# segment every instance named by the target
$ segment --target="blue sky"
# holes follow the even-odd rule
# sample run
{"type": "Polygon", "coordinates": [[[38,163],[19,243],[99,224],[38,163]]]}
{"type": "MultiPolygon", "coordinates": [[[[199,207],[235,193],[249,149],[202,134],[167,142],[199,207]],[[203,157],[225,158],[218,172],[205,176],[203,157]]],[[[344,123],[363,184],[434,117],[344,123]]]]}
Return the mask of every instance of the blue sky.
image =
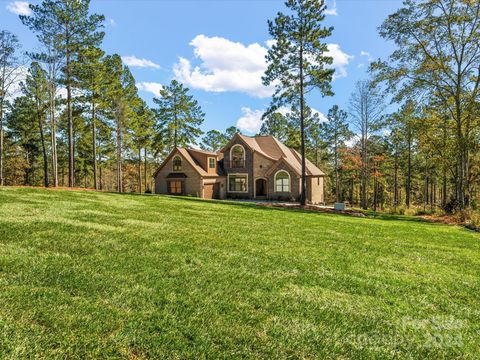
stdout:
{"type": "MultiPolygon", "coordinates": [[[[264,57],[270,39],[266,20],[274,18],[276,13],[284,9],[283,0],[218,0],[214,1],[194,0],[91,0],[92,11],[106,15],[104,50],[108,53],[118,53],[130,67],[137,81],[140,95],[151,105],[154,94],[161,86],[176,78],[188,86],[206,114],[203,130],[217,129],[222,130],[232,125],[238,125],[245,134],[252,134],[259,127],[261,113],[269,106],[271,90],[262,87],[260,77],[265,66],[264,57]]],[[[323,98],[314,93],[309,99],[309,105],[325,115],[334,103],[347,110],[349,97],[356,81],[368,77],[366,70],[370,60],[385,57],[393,50],[392,45],[383,41],[378,35],[377,28],[386,17],[401,6],[401,0],[327,0],[329,12],[325,22],[335,28],[331,37],[327,39],[335,63],[336,77],[332,85],[336,96],[323,98]]],[[[23,45],[23,50],[31,50],[38,46],[34,35],[20,23],[18,13],[28,12],[27,1],[0,1],[0,28],[17,33],[23,45]]]]}

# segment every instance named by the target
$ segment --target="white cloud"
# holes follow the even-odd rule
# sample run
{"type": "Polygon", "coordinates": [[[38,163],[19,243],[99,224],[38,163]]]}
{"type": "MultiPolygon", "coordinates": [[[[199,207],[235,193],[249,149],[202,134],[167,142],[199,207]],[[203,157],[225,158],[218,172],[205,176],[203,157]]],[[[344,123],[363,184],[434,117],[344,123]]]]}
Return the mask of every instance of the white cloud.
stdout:
{"type": "Polygon", "coordinates": [[[204,35],[198,35],[190,43],[194,48],[194,56],[202,62],[199,66],[192,67],[190,61],[181,57],[178,63],[174,65],[174,73],[178,80],[194,88],[214,92],[239,91],[256,97],[263,98],[271,96],[273,92],[273,87],[267,87],[263,86],[261,78],[267,67],[265,59],[268,49],[256,43],[246,45],[220,37],[208,37],[204,35]]]}
{"type": "Polygon", "coordinates": [[[335,68],[336,71],[334,75],[334,79],[345,77],[348,75],[347,71],[347,67],[352,59],[353,60],[354,56],[348,54],[342,51],[339,44],[327,44],[328,48],[328,55],[332,57],[333,59],[332,67],[335,68]]]}
{"type": "Polygon", "coordinates": [[[359,63],[357,66],[357,68],[362,68],[366,65],[363,63],[359,63]]]}
{"type": "Polygon", "coordinates": [[[242,116],[238,119],[236,127],[243,131],[254,134],[258,133],[261,127],[262,123],[262,118],[264,111],[262,110],[253,110],[248,107],[241,107],[242,116]]]}
{"type": "Polygon", "coordinates": [[[325,13],[326,15],[330,15],[337,16],[338,15],[337,11],[336,0],[333,0],[331,8],[327,3],[327,10],[326,8],[325,13]]]}
{"type": "Polygon", "coordinates": [[[362,50],[360,53],[360,56],[363,56],[367,58],[369,62],[373,61],[373,58],[369,52],[367,51],[362,50]]]}
{"type": "Polygon", "coordinates": [[[160,67],[161,66],[149,60],[145,59],[141,59],[134,56],[122,56],[122,60],[125,65],[132,67],[148,68],[152,68],[159,69],[160,67]]]}
{"type": "Polygon", "coordinates": [[[320,122],[325,123],[323,122],[328,122],[328,119],[326,115],[325,115],[321,112],[317,110],[312,108],[311,110],[313,114],[319,115],[318,116],[320,120],[320,122]]]}
{"type": "MultiPolygon", "coordinates": [[[[248,107],[241,107],[242,116],[237,120],[236,126],[241,130],[251,134],[255,134],[259,132],[262,125],[262,117],[266,110],[253,110],[248,107]]],[[[326,116],[321,112],[317,110],[312,108],[312,112],[318,115],[321,122],[327,122],[328,120],[326,116]]],[[[279,108],[278,107],[277,112],[285,116],[289,114],[291,111],[287,106],[283,106],[279,108]]]]}
{"type": "Polygon", "coordinates": [[[6,6],[7,10],[15,14],[20,15],[30,15],[32,12],[27,1],[14,1],[12,2],[11,2],[6,6]]]}
{"type": "Polygon", "coordinates": [[[116,27],[117,25],[116,21],[112,18],[107,18],[107,20],[108,24],[112,27],[116,27]]]}
{"type": "Polygon", "coordinates": [[[350,139],[345,142],[345,145],[350,148],[354,147],[360,140],[361,139],[361,135],[359,134],[354,134],[350,139]]]}
{"type": "Polygon", "coordinates": [[[155,95],[155,96],[159,96],[160,90],[162,90],[163,86],[159,83],[153,82],[139,82],[141,83],[137,83],[136,85],[138,89],[144,91],[149,92],[155,95]]]}
{"type": "MultiPolygon", "coordinates": [[[[195,58],[201,60],[199,65],[193,66],[190,60],[180,56],[178,63],[174,64],[173,70],[177,80],[193,88],[213,92],[224,92],[231,91],[242,92],[260,98],[270,97],[274,90],[273,86],[265,87],[262,83],[262,77],[267,67],[265,56],[268,51],[267,47],[271,47],[274,42],[270,40],[266,41],[267,48],[256,43],[246,45],[220,37],[208,37],[204,35],[198,35],[190,43],[194,48],[195,58]]],[[[328,55],[333,57],[333,66],[336,70],[335,78],[348,76],[346,68],[353,56],[344,53],[338,44],[328,44],[328,55]]]]}

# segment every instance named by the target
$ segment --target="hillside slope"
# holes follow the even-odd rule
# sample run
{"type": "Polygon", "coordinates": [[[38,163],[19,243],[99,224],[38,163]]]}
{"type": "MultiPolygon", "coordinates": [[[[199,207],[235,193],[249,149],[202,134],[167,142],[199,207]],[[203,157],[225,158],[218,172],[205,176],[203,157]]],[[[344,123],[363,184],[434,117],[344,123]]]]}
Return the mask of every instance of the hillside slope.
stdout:
{"type": "Polygon", "coordinates": [[[0,358],[196,358],[200,357],[293,358],[475,358],[480,352],[480,234],[457,227],[426,223],[406,217],[377,220],[259,207],[250,204],[213,202],[185,198],[31,189],[0,188],[0,358]]]}

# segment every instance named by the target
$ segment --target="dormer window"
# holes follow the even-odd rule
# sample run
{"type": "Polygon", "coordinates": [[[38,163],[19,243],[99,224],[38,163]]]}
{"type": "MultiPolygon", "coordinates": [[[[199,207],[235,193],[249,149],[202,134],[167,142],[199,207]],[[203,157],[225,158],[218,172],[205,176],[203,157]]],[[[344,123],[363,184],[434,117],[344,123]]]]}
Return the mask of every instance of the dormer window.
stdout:
{"type": "Polygon", "coordinates": [[[181,157],[177,155],[173,159],[173,171],[181,171],[182,169],[182,161],[181,157]]]}
{"type": "Polygon", "coordinates": [[[234,145],[231,149],[230,155],[231,157],[231,167],[234,168],[241,168],[245,167],[245,150],[242,145],[234,145]]]}
{"type": "Polygon", "coordinates": [[[215,169],[216,167],[216,158],[211,157],[207,158],[209,159],[209,168],[211,169],[215,169]]]}

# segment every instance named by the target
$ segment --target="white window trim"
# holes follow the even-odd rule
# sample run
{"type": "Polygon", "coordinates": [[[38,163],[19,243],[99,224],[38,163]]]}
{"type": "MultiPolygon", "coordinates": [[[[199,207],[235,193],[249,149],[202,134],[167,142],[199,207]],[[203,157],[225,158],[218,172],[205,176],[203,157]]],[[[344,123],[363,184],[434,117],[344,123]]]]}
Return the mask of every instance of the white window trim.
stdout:
{"type": "Polygon", "coordinates": [[[212,169],[216,169],[217,165],[217,162],[215,157],[208,157],[208,169],[212,169]],[[214,167],[212,168],[210,166],[210,160],[213,159],[214,159],[214,167]]]}
{"type": "Polygon", "coordinates": [[[230,193],[248,193],[249,186],[249,182],[248,173],[233,173],[227,175],[227,192],[230,193]],[[246,191],[231,191],[230,188],[230,177],[233,176],[242,176],[246,177],[247,180],[246,181],[247,186],[246,187],[246,191]]]}
{"type": "Polygon", "coordinates": [[[277,193],[291,193],[291,177],[289,172],[285,170],[281,169],[276,172],[274,176],[274,192],[277,193]],[[277,191],[277,175],[281,172],[285,172],[288,176],[289,181],[288,186],[289,189],[288,192],[282,191],[277,191]]]}
{"type": "Polygon", "coordinates": [[[178,171],[182,171],[183,167],[183,160],[181,156],[177,154],[173,156],[172,161],[172,171],[178,171]],[[176,166],[174,165],[175,159],[178,157],[180,160],[180,168],[181,169],[177,170],[174,168],[176,166]]]}
{"type": "Polygon", "coordinates": [[[232,150],[236,147],[238,146],[242,148],[243,150],[243,167],[245,167],[246,159],[246,154],[245,147],[243,145],[239,144],[234,144],[230,149],[230,168],[234,168],[232,166],[232,160],[233,162],[232,155],[232,150]]]}

